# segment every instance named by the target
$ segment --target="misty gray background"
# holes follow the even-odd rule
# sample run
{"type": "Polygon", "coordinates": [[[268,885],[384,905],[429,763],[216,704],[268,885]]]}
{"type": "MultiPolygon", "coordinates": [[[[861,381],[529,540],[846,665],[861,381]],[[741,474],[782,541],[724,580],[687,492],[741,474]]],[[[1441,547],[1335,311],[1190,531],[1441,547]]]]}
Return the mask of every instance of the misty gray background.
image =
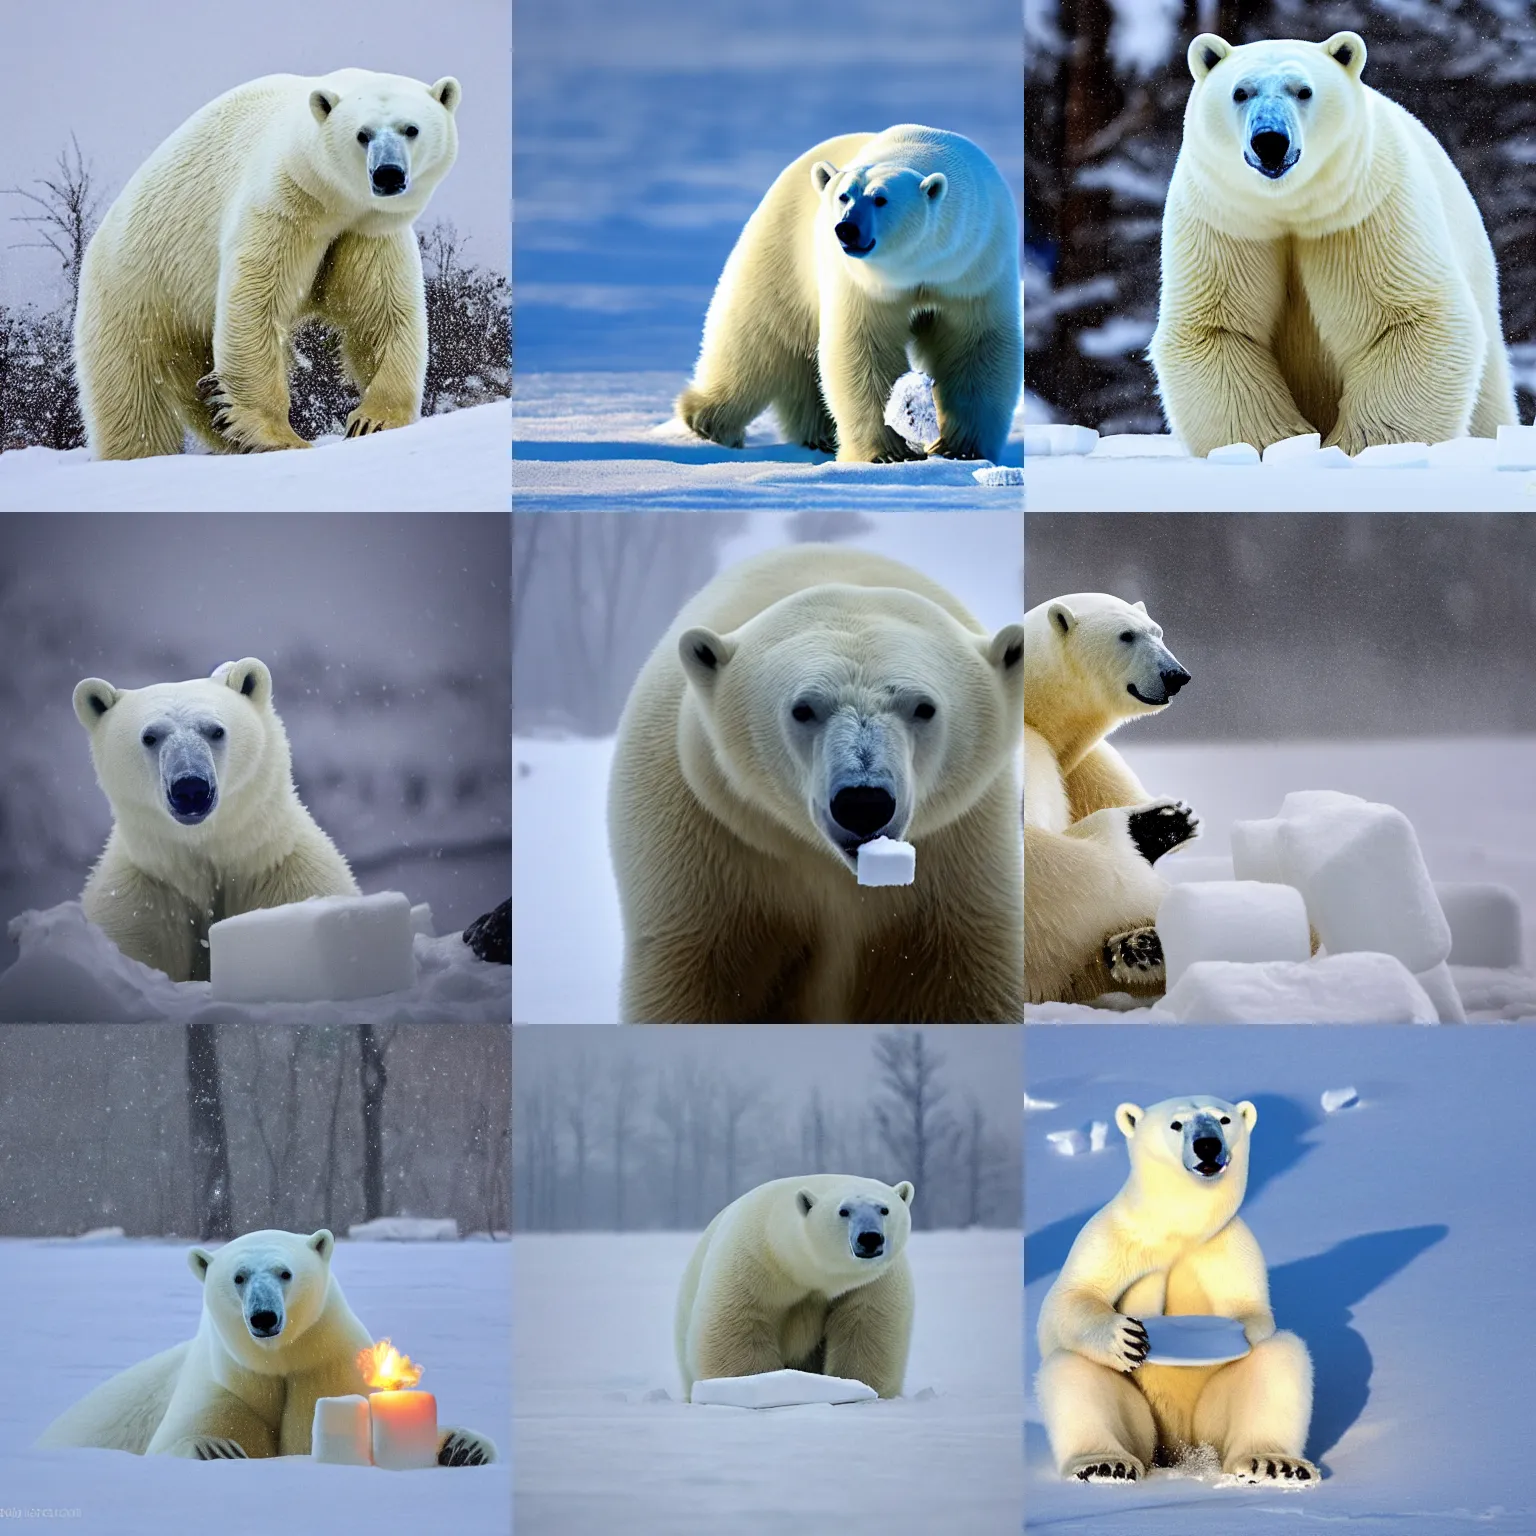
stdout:
{"type": "Polygon", "coordinates": [[[823,1171],[918,1183],[912,1218],[918,1227],[1018,1226],[1021,1219],[1021,1030],[983,1026],[939,1026],[918,1030],[887,1030],[857,1026],[631,1026],[617,1032],[521,1025],[514,1030],[514,1230],[698,1230],[738,1195],[770,1179],[823,1171]],[[877,1062],[877,1043],[900,1041],[909,1050],[919,1038],[930,1070],[922,1119],[930,1147],[927,1177],[915,1173],[911,1115],[898,1106],[877,1062]],[[882,1109],[892,1130],[881,1135],[882,1109]]]}
{"type": "MultiPolygon", "coordinates": [[[[188,1136],[184,1029],[173,1026],[23,1026],[0,1026],[0,1236],[66,1235],[116,1225],[130,1235],[199,1237],[188,1136]]],[[[347,1028],[225,1026],[220,1029],[218,1047],[228,1132],[235,1231],[345,1229],[363,1218],[362,1144],[357,1033],[347,1028]]],[[[456,1219],[462,1233],[507,1230],[510,1043],[505,1027],[400,1026],[379,1031],[387,1074],[383,1115],[384,1213],[456,1219]]]]}
{"type": "MultiPolygon", "coordinates": [[[[129,6],[113,0],[0,0],[0,37],[6,100],[5,156],[0,185],[35,190],[34,178],[51,175],[72,130],[104,196],[102,213],[153,149],[195,110],[237,84],[271,73],[321,74],[349,66],[432,80],[452,74],[465,91],[457,116],[460,145],[456,163],[431,200],[421,222],[449,219],[470,239],[468,260],[506,273],[508,266],[511,91],[509,0],[455,0],[450,4],[421,5],[375,0],[366,5],[317,4],[312,0],[265,0],[254,6],[216,5],[190,0],[146,0],[129,6]]],[[[9,247],[36,238],[28,226],[8,222],[11,215],[36,210],[20,196],[0,196],[0,301],[53,304],[68,294],[57,258],[49,252],[9,247]]]]}
{"type": "Polygon", "coordinates": [[[1030,514],[1026,528],[1026,600],[1029,608],[1070,591],[1102,591],[1145,604],[1193,681],[1162,714],[1136,723],[1137,742],[1198,738],[1277,739],[1503,734],[1536,731],[1536,514],[1237,514],[1030,514]]]}
{"type": "Polygon", "coordinates": [[[0,704],[9,727],[0,741],[0,966],[15,957],[3,920],[77,897],[112,825],[109,806],[95,779],[87,735],[72,710],[74,684],[93,674],[125,688],[206,676],[221,662],[254,654],[272,670],[275,707],[287,728],[300,797],[351,862],[363,891],[395,889],[432,904],[439,934],[451,931],[506,899],[510,886],[510,689],[508,643],[509,520],[506,515],[364,514],[14,514],[0,517],[0,632],[7,641],[0,704]]]}

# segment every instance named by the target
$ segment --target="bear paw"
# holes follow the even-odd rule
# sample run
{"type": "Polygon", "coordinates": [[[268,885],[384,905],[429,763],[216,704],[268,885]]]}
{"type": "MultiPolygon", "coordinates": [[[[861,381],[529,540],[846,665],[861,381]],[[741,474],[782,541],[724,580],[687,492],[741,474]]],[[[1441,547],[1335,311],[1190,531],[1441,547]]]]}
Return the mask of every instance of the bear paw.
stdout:
{"type": "Polygon", "coordinates": [[[1143,1364],[1149,1351],[1149,1340],[1144,1324],[1136,1317],[1117,1315],[1113,1320],[1104,1349],[1102,1362],[1123,1373],[1130,1374],[1143,1364]]]}
{"type": "Polygon", "coordinates": [[[1063,1471],[1064,1476],[1086,1482],[1135,1481],[1145,1476],[1145,1468],[1138,1459],[1122,1452],[1106,1452],[1076,1457],[1069,1461],[1063,1471]]]}
{"type": "Polygon", "coordinates": [[[705,395],[690,388],[681,395],[676,406],[678,416],[689,429],[700,437],[729,448],[740,449],[745,447],[744,426],[731,418],[738,414],[730,405],[710,402],[705,395]]]}
{"type": "Polygon", "coordinates": [[[924,451],[914,447],[898,434],[888,429],[885,436],[865,453],[857,450],[839,456],[845,461],[858,461],[874,463],[886,463],[920,461],[925,458],[924,451]]]}
{"type": "Polygon", "coordinates": [[[1198,837],[1200,822],[1198,817],[1185,803],[1174,801],[1162,801],[1131,812],[1127,819],[1128,832],[1138,852],[1151,865],[1165,854],[1198,837]]]}
{"type": "Polygon", "coordinates": [[[1163,951],[1160,938],[1155,927],[1147,926],[1111,936],[1105,942],[1104,957],[1113,978],[1123,985],[1143,986],[1163,981],[1165,976],[1163,951]]]}
{"type": "Polygon", "coordinates": [[[1317,1467],[1304,1458],[1272,1453],[1263,1453],[1256,1455],[1246,1455],[1229,1460],[1223,1469],[1225,1473],[1245,1483],[1252,1484],[1288,1483],[1294,1486],[1316,1486],[1321,1480],[1317,1467]]]}
{"type": "Polygon", "coordinates": [[[311,444],[294,431],[286,420],[268,420],[233,400],[216,372],[211,372],[198,380],[197,392],[208,408],[212,426],[231,446],[241,452],[270,451],[291,448],[309,448],[311,444]]]}
{"type": "Polygon", "coordinates": [[[173,1454],[201,1460],[226,1459],[249,1459],[248,1454],[238,1442],[225,1437],[197,1436],[181,1442],[175,1449],[173,1454]]]}
{"type": "Polygon", "coordinates": [[[928,456],[957,460],[982,460],[988,458],[974,440],[961,439],[948,435],[941,435],[938,439],[926,445],[924,451],[928,456]]]}
{"type": "Polygon", "coordinates": [[[366,409],[361,405],[348,416],[344,435],[347,439],[408,425],[415,419],[414,415],[403,412],[383,410],[371,407],[366,409]]]}
{"type": "Polygon", "coordinates": [[[437,1460],[440,1466],[470,1466],[492,1464],[498,1459],[495,1445],[487,1438],[474,1432],[463,1429],[450,1429],[444,1432],[440,1441],[437,1460]]]}

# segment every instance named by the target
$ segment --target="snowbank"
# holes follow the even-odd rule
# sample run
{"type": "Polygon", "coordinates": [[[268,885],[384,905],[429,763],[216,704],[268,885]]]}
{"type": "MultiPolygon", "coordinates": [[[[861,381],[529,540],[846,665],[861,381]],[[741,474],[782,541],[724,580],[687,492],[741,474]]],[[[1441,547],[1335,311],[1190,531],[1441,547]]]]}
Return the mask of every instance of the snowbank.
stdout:
{"type": "Polygon", "coordinates": [[[510,403],[496,402],[425,419],[407,427],[354,439],[322,438],[313,449],[243,455],[182,454],[127,461],[94,462],[85,449],[62,451],[33,447],[0,454],[0,510],[46,511],[501,511],[509,509],[510,403]]]}
{"type": "Polygon", "coordinates": [[[172,982],[165,974],[124,956],[99,928],[87,921],[79,901],[69,901],[44,911],[26,911],[11,921],[8,931],[20,948],[20,958],[0,976],[0,1022],[131,1023],[135,1022],[306,1023],[314,1024],[477,1023],[506,1022],[510,1017],[509,968],[479,961],[456,934],[436,939],[415,935],[413,941],[417,972],[415,985],[407,990],[346,1002],[252,1004],[214,1000],[210,982],[172,982]]]}

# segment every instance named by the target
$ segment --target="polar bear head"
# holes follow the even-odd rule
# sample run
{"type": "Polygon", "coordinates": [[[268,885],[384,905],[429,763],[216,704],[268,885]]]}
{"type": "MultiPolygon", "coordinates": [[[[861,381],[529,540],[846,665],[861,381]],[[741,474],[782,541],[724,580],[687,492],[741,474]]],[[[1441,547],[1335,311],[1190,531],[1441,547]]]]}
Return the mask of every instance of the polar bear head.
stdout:
{"type": "Polygon", "coordinates": [[[1143,602],[1130,603],[1107,593],[1075,593],[1056,598],[1029,611],[1025,617],[1026,719],[1057,746],[1066,738],[1086,737],[1089,744],[1126,719],[1163,710],[1191,677],[1163,642],[1163,629],[1150,618],[1143,602]]]}
{"type": "Polygon", "coordinates": [[[272,680],[267,666],[254,657],[221,666],[211,678],[122,690],[100,678],[84,678],[73,691],[74,710],[89,735],[98,781],[112,806],[116,823],[130,833],[147,832],[193,844],[207,841],[251,809],[269,811],[292,793],[289,745],[281,723],[272,708],[272,680]]]}
{"type": "Polygon", "coordinates": [[[372,207],[414,218],[452,165],[458,148],[455,115],[462,94],[458,80],[447,75],[430,86],[406,77],[361,70],[341,70],[322,78],[309,93],[309,105],[324,153],[317,160],[327,181],[354,207],[372,207]]]}
{"type": "Polygon", "coordinates": [[[1215,34],[1198,35],[1188,48],[1188,63],[1195,82],[1185,114],[1185,142],[1216,161],[1214,168],[1225,187],[1236,173],[1244,175],[1249,188],[1270,187],[1270,197],[1280,198],[1312,181],[1341,146],[1358,146],[1364,133],[1360,109],[1366,46],[1357,33],[1341,31],[1320,44],[1294,40],[1272,40],[1234,47],[1215,34]]]}
{"type": "Polygon", "coordinates": [[[1182,1208],[1192,1199],[1211,1202],[1231,1212],[1241,1204],[1247,1181],[1250,1134],[1258,1118],[1255,1106],[1246,1100],[1235,1105],[1214,1097],[1195,1095],[1164,1100],[1145,1109],[1133,1103],[1123,1103],[1116,1108],[1116,1123],[1127,1141],[1133,1180],[1143,1194],[1170,1197],[1182,1208]]]}
{"type": "Polygon", "coordinates": [[[776,1254],[795,1277],[822,1290],[829,1284],[838,1291],[876,1280],[903,1252],[910,1234],[910,1207],[915,1187],[906,1180],[892,1187],[876,1180],[856,1176],[818,1175],[784,1182],[784,1191],[789,1197],[786,1225],[781,1225],[773,1235],[776,1254]]]}
{"type": "Polygon", "coordinates": [[[239,1364],[259,1372],[288,1372],[295,1345],[324,1312],[334,1284],[329,1267],[335,1240],[327,1229],[308,1236],[277,1230],[260,1230],[236,1238],[213,1252],[193,1247],[187,1256],[192,1273],[203,1283],[203,1312],[222,1345],[239,1364]]]}
{"type": "Polygon", "coordinates": [[[698,626],[681,633],[677,648],[687,682],[682,762],[689,784],[709,804],[711,776],[722,776],[738,804],[742,802],[855,871],[859,846],[880,836],[914,840],[964,815],[1011,766],[1023,728],[1023,628],[1012,623],[990,636],[970,631],[928,598],[900,589],[831,584],[808,588],[783,598],[726,635],[698,626]],[[687,734],[691,726],[701,732],[707,761],[697,761],[687,734]]]}

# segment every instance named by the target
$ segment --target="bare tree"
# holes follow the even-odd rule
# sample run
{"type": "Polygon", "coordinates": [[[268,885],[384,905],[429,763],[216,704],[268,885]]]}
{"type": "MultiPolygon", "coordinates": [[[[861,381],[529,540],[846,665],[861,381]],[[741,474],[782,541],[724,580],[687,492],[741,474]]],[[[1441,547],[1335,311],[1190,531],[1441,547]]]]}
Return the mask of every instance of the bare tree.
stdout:
{"type": "Polygon", "coordinates": [[[724,1201],[729,1202],[742,1192],[738,1186],[738,1170],[741,1130],[748,1116],[760,1106],[763,1100],[762,1084],[755,1080],[729,1078],[724,1082],[719,1096],[724,1184],[724,1201]]]}
{"type": "Polygon", "coordinates": [[[590,1101],[594,1086],[589,1059],[584,1051],[579,1051],[574,1062],[565,1108],[566,1120],[572,1134],[574,1183],[573,1224],[578,1230],[586,1226],[586,1190],[590,1140],[589,1133],[590,1101]]]}
{"type": "Polygon", "coordinates": [[[246,1087],[253,1122],[268,1165],[268,1207],[266,1225],[280,1227],[291,1218],[291,1199],[284,1196],[291,1189],[290,1176],[296,1145],[300,1095],[299,1066],[305,1036],[301,1030],[291,1029],[286,1034],[286,1069],[282,1089],[274,1106],[270,1100],[271,1083],[263,1057],[268,1030],[258,1029],[249,1032],[254,1068],[246,1087]],[[269,1121],[280,1122],[280,1128],[269,1129],[269,1121]]]}
{"type": "Polygon", "coordinates": [[[679,1068],[675,1068],[664,1077],[658,1077],[654,1103],[654,1113],[663,1130],[670,1155],[670,1224],[673,1229],[683,1229],[683,1168],[689,1128],[689,1098],[688,1087],[679,1068]]]}
{"type": "Polygon", "coordinates": [[[337,1031],[337,1055],[322,1172],[324,1195],[323,1203],[324,1223],[327,1228],[333,1228],[338,1146],[340,1106],[343,1094],[346,1047],[351,1034],[348,1030],[337,1031]]]}
{"type": "Polygon", "coordinates": [[[873,1050],[886,1096],[874,1105],[875,1122],[885,1147],[918,1190],[920,1203],[914,1214],[915,1225],[931,1226],[935,1215],[933,1199],[921,1202],[922,1192],[931,1184],[944,1153],[952,1149],[957,1128],[953,1118],[941,1105],[949,1090],[937,1078],[946,1058],[929,1049],[922,1030],[906,1030],[877,1034],[873,1050]]]}
{"type": "Polygon", "coordinates": [[[610,1126],[615,1193],[614,1208],[616,1231],[626,1230],[626,1186],[630,1147],[637,1107],[640,1072],[633,1058],[624,1052],[617,1059],[613,1072],[612,1103],[610,1126]]]}
{"type": "Polygon", "coordinates": [[[388,1038],[381,1038],[372,1024],[360,1024],[358,1028],[363,1160],[364,1220],[370,1221],[384,1215],[384,1104],[387,1085],[387,1062],[388,1038]]]}
{"type": "Polygon", "coordinates": [[[830,1171],[827,1164],[829,1133],[827,1111],[819,1086],[813,1087],[808,1105],[802,1115],[801,1132],[802,1155],[809,1169],[816,1172],[830,1171]]]}
{"type": "Polygon", "coordinates": [[[70,289],[71,312],[77,301],[85,251],[98,221],[102,194],[94,187],[92,168],[85,162],[76,137],[71,132],[69,148],[59,151],[54,176],[37,178],[35,184],[43,190],[34,192],[18,186],[4,189],[8,194],[24,198],[36,206],[38,212],[13,215],[13,221],[29,225],[41,235],[39,239],[17,243],[13,248],[50,249],[59,257],[70,289]]]}
{"type": "Polygon", "coordinates": [[[234,1233],[228,1138],[219,1078],[216,1026],[206,1021],[187,1025],[186,1062],[190,1146],[194,1171],[197,1235],[215,1239],[229,1239],[234,1233]]]}

